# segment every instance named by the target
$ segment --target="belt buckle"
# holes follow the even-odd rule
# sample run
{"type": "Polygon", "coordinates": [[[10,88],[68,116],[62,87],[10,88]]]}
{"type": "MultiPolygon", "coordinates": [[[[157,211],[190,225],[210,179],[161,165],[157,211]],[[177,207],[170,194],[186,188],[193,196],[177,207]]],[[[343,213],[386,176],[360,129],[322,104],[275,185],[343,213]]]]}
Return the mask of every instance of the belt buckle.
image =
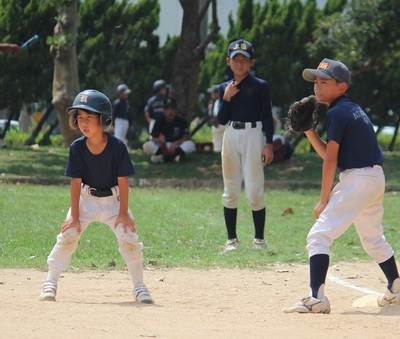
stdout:
{"type": "Polygon", "coordinates": [[[89,188],[89,194],[93,196],[98,196],[98,193],[96,189],[94,188],[89,188]]]}
{"type": "Polygon", "coordinates": [[[232,123],[232,127],[235,129],[242,129],[242,123],[238,121],[233,121],[232,123]]]}

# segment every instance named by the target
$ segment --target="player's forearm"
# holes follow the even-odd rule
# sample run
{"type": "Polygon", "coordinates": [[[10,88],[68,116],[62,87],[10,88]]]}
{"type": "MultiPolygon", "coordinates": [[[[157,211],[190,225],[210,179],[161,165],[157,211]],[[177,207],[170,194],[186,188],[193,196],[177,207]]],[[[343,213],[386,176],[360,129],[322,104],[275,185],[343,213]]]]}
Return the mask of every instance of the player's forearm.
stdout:
{"type": "Polygon", "coordinates": [[[328,202],[330,193],[332,188],[337,167],[337,161],[334,159],[332,159],[326,158],[323,163],[322,178],[321,193],[320,200],[323,202],[328,202]]]}
{"type": "Polygon", "coordinates": [[[149,112],[145,112],[145,117],[148,123],[150,123],[152,119],[151,120],[150,113],[149,112]]]}
{"type": "Polygon", "coordinates": [[[318,135],[314,130],[309,130],[311,131],[306,131],[305,133],[310,142],[315,150],[322,159],[325,159],[327,143],[321,139],[318,135]]]}
{"type": "Polygon", "coordinates": [[[127,213],[128,209],[129,193],[129,182],[128,177],[118,177],[118,182],[120,197],[120,208],[119,213],[127,213]]]}
{"type": "Polygon", "coordinates": [[[80,178],[72,178],[71,181],[70,191],[71,207],[71,216],[76,219],[79,219],[79,205],[81,190],[82,183],[82,179],[80,178]]]}
{"type": "Polygon", "coordinates": [[[222,100],[222,104],[218,112],[218,121],[223,125],[227,124],[230,118],[230,102],[228,102],[224,100],[222,100]]]}

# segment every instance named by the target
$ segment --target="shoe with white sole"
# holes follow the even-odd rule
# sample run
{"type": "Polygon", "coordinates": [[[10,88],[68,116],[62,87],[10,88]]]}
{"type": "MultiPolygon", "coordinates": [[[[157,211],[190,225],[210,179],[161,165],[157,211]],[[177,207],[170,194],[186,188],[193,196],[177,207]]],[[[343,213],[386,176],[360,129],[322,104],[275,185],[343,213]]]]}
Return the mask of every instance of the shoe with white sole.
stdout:
{"type": "Polygon", "coordinates": [[[239,249],[239,243],[236,237],[232,239],[228,239],[225,246],[225,251],[230,251],[239,249]]]}
{"type": "Polygon", "coordinates": [[[42,292],[39,297],[39,300],[44,301],[56,301],[57,285],[53,282],[48,280],[46,281],[45,281],[42,288],[42,292]]]}
{"type": "Polygon", "coordinates": [[[254,238],[253,243],[253,249],[262,250],[266,249],[266,243],[264,239],[262,239],[254,238]]]}
{"type": "Polygon", "coordinates": [[[400,305],[400,293],[392,293],[391,291],[387,290],[387,291],[383,296],[379,296],[377,300],[378,304],[378,306],[383,307],[390,305],[397,304],[395,305],[400,305]]]}
{"type": "Polygon", "coordinates": [[[151,158],[151,162],[154,163],[163,163],[164,161],[164,157],[161,153],[160,155],[152,155],[151,158]]]}
{"type": "Polygon", "coordinates": [[[145,284],[143,283],[139,283],[134,289],[134,295],[136,299],[139,303],[149,304],[153,304],[155,302],[154,301],[151,297],[145,284]]]}
{"type": "Polygon", "coordinates": [[[312,296],[308,296],[301,299],[299,303],[297,305],[285,308],[283,310],[284,313],[320,313],[329,314],[331,310],[330,308],[330,304],[328,298],[324,296],[321,300],[313,297],[312,296]]]}

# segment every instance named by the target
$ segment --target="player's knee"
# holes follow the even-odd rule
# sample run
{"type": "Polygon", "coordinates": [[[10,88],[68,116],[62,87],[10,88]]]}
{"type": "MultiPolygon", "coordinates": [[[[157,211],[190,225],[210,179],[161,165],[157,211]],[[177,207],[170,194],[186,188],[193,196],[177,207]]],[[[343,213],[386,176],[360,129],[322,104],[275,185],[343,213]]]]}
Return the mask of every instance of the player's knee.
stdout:
{"type": "Polygon", "coordinates": [[[129,231],[128,229],[126,234],[122,226],[118,226],[116,229],[116,234],[118,241],[119,247],[121,254],[124,253],[141,253],[141,252],[143,248],[143,244],[142,243],[138,241],[138,235],[130,230],[129,231]]]}
{"type": "Polygon", "coordinates": [[[148,141],[143,144],[143,151],[147,154],[152,155],[154,152],[153,142],[149,141],[148,141]]]}
{"type": "Polygon", "coordinates": [[[80,237],[80,235],[76,228],[71,228],[69,229],[68,229],[62,233],[59,234],[57,238],[58,238],[58,242],[60,245],[69,246],[78,242],[80,237]]]}

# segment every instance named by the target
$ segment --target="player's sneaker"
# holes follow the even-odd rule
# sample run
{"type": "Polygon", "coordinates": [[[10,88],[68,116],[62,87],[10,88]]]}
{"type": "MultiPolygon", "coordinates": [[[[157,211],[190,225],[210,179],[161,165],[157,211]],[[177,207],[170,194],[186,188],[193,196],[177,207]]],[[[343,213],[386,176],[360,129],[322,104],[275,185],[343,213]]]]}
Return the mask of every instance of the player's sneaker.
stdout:
{"type": "Polygon", "coordinates": [[[324,296],[322,300],[314,298],[315,297],[309,296],[301,299],[299,303],[297,305],[285,308],[283,310],[284,313],[296,313],[294,312],[303,313],[320,313],[329,314],[331,309],[330,308],[330,304],[328,298],[324,296]]]}
{"type": "Polygon", "coordinates": [[[57,285],[53,282],[48,280],[46,281],[45,281],[42,288],[42,292],[39,297],[39,300],[44,301],[56,301],[57,285]]]}
{"type": "Polygon", "coordinates": [[[145,284],[143,283],[139,283],[134,289],[134,295],[136,299],[139,303],[152,304],[154,303],[154,301],[151,297],[145,284]]]}
{"type": "Polygon", "coordinates": [[[392,304],[396,304],[400,305],[400,293],[392,293],[391,291],[387,290],[387,291],[383,296],[379,296],[377,300],[378,304],[378,306],[382,307],[387,306],[392,304]]]}
{"type": "Polygon", "coordinates": [[[264,239],[262,239],[254,238],[253,243],[253,249],[262,250],[266,249],[266,243],[264,239]]]}
{"type": "Polygon", "coordinates": [[[163,163],[164,161],[164,157],[161,153],[160,155],[152,155],[151,158],[151,162],[154,163],[163,163]]]}
{"type": "Polygon", "coordinates": [[[237,239],[238,238],[233,238],[235,239],[228,239],[225,246],[225,251],[230,251],[239,249],[239,243],[237,239]]]}

